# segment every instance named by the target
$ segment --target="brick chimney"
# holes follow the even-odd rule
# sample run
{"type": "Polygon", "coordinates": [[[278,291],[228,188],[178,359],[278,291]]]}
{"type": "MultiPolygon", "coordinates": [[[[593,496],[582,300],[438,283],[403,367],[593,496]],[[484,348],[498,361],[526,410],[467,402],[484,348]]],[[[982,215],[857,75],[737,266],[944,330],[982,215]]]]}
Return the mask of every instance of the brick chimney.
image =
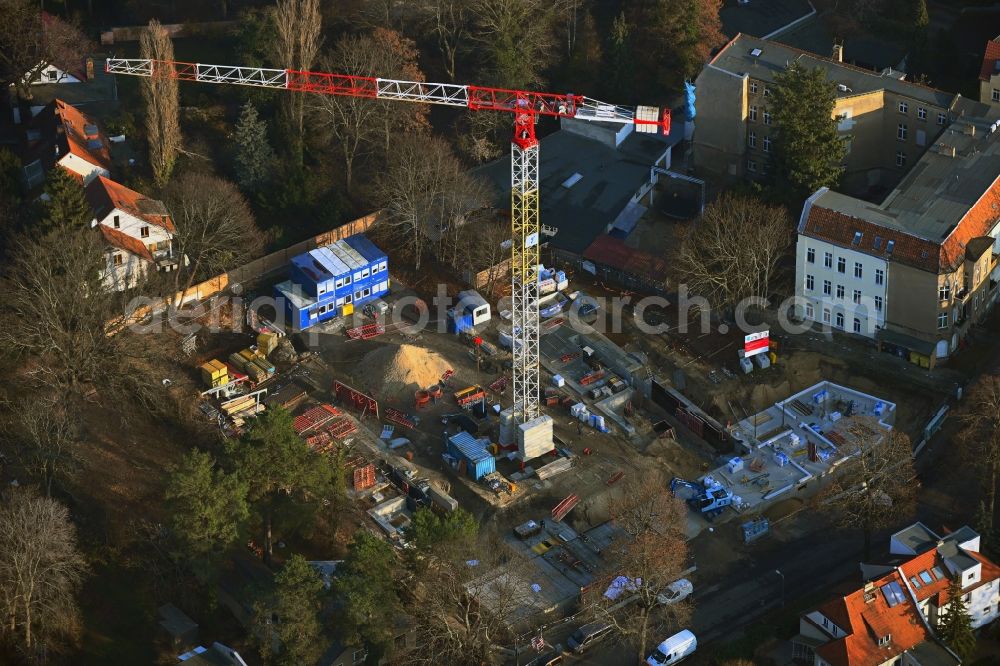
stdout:
{"type": "Polygon", "coordinates": [[[92,57],[87,57],[85,61],[86,80],[90,81],[94,79],[94,61],[92,57]]]}

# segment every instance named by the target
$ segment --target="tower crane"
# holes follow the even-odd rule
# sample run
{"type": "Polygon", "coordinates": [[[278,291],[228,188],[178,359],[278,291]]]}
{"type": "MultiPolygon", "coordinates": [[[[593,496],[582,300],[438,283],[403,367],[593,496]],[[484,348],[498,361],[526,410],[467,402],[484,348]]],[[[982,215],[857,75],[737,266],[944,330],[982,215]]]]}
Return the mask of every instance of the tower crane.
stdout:
{"type": "Polygon", "coordinates": [[[107,73],[148,77],[163,77],[185,81],[240,85],[321,94],[444,105],[478,111],[508,112],[514,116],[514,132],[511,145],[511,226],[512,236],[511,269],[512,287],[513,415],[515,424],[527,423],[539,416],[539,342],[538,275],[540,236],[539,193],[539,142],[535,133],[536,118],[542,116],[631,125],[640,133],[670,133],[670,110],[647,106],[630,107],[608,104],[577,94],[558,94],[470,85],[408,81],[310,71],[179,62],[162,60],[109,58],[106,62],[107,73]]]}

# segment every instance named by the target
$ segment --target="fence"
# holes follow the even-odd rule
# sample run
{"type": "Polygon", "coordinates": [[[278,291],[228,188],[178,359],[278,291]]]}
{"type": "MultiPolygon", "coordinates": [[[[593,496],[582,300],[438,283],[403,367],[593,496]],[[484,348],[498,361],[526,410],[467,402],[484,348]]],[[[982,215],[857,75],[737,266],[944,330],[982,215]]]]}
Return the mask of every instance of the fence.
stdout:
{"type": "Polygon", "coordinates": [[[184,305],[204,300],[220,293],[231,286],[240,285],[262,278],[286,266],[291,258],[313,249],[327,245],[349,236],[367,231],[374,223],[377,218],[377,212],[346,223],[336,228],[259,258],[225,273],[212,277],[185,290],[164,298],[150,306],[144,306],[129,314],[126,319],[108,323],[111,333],[117,333],[124,327],[141,321],[154,312],[161,310],[170,304],[184,305]]]}

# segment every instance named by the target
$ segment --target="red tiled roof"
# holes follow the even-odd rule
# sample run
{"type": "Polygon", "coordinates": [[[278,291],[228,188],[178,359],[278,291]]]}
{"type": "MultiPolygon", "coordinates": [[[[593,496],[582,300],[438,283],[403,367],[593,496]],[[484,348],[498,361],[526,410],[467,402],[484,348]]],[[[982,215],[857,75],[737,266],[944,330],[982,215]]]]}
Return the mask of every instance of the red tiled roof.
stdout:
{"type": "Polygon", "coordinates": [[[96,121],[87,116],[77,109],[59,99],[54,99],[53,104],[55,105],[56,115],[60,118],[64,128],[69,151],[90,163],[110,170],[111,162],[110,151],[107,139],[99,129],[96,136],[100,143],[100,147],[92,148],[87,145],[88,140],[84,125],[97,125],[96,121]]]}
{"type": "Polygon", "coordinates": [[[991,76],[996,70],[996,63],[1000,58],[1000,36],[987,42],[981,68],[980,77],[980,81],[989,81],[991,76]]]}
{"type": "Polygon", "coordinates": [[[965,247],[975,238],[988,235],[1000,215],[1000,179],[999,177],[962,218],[948,237],[941,243],[919,238],[902,231],[880,225],[814,204],[811,208],[804,229],[805,234],[851,249],[905,264],[934,273],[952,272],[965,258],[965,247]],[[856,231],[862,232],[863,243],[853,247],[852,242],[856,231]],[[873,249],[874,236],[880,236],[883,240],[879,250],[873,249]],[[895,242],[891,256],[884,253],[889,239],[895,242]]]}
{"type": "Polygon", "coordinates": [[[877,666],[931,638],[912,599],[907,595],[904,601],[892,607],[888,605],[880,588],[891,582],[903,583],[896,571],[874,581],[875,599],[866,604],[863,589],[824,604],[817,610],[847,632],[845,636],[830,641],[816,648],[816,653],[833,666],[877,666]],[[890,636],[889,644],[881,648],[878,644],[879,638],[890,636]]]}
{"type": "Polygon", "coordinates": [[[172,234],[176,231],[170,215],[165,216],[141,210],[140,201],[154,201],[129,188],[103,176],[99,176],[86,187],[86,197],[99,217],[103,218],[116,208],[164,229],[172,234]]]}
{"type": "Polygon", "coordinates": [[[652,282],[665,282],[667,275],[667,265],[665,260],[657,255],[627,246],[622,240],[606,235],[600,235],[594,241],[583,253],[584,258],[596,263],[608,266],[638,277],[645,278],[652,282]]]}
{"type": "Polygon", "coordinates": [[[138,256],[148,261],[153,262],[153,258],[151,253],[147,247],[139,240],[127,235],[120,231],[104,225],[97,225],[106,241],[112,246],[138,256]]]}
{"type": "Polygon", "coordinates": [[[947,588],[949,581],[947,573],[947,568],[937,553],[936,547],[928,551],[918,555],[900,566],[908,581],[915,576],[919,582],[919,587],[909,584],[919,602],[933,597],[947,588]],[[928,584],[921,580],[919,574],[923,571],[927,571],[932,576],[932,582],[928,584]],[[939,580],[934,580],[934,576],[931,570],[936,565],[945,575],[939,580]]]}

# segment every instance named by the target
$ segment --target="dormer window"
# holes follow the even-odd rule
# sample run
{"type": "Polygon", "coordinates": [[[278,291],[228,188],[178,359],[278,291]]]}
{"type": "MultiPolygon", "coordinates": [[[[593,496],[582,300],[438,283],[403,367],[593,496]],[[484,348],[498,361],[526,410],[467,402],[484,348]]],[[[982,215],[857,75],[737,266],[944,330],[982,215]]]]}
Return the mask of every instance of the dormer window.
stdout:
{"type": "Polygon", "coordinates": [[[891,640],[891,634],[887,634],[879,638],[878,643],[879,647],[884,647],[890,644],[891,640]]]}
{"type": "Polygon", "coordinates": [[[119,215],[115,215],[113,219],[113,226],[116,230],[120,228],[120,217],[119,215]]]}

